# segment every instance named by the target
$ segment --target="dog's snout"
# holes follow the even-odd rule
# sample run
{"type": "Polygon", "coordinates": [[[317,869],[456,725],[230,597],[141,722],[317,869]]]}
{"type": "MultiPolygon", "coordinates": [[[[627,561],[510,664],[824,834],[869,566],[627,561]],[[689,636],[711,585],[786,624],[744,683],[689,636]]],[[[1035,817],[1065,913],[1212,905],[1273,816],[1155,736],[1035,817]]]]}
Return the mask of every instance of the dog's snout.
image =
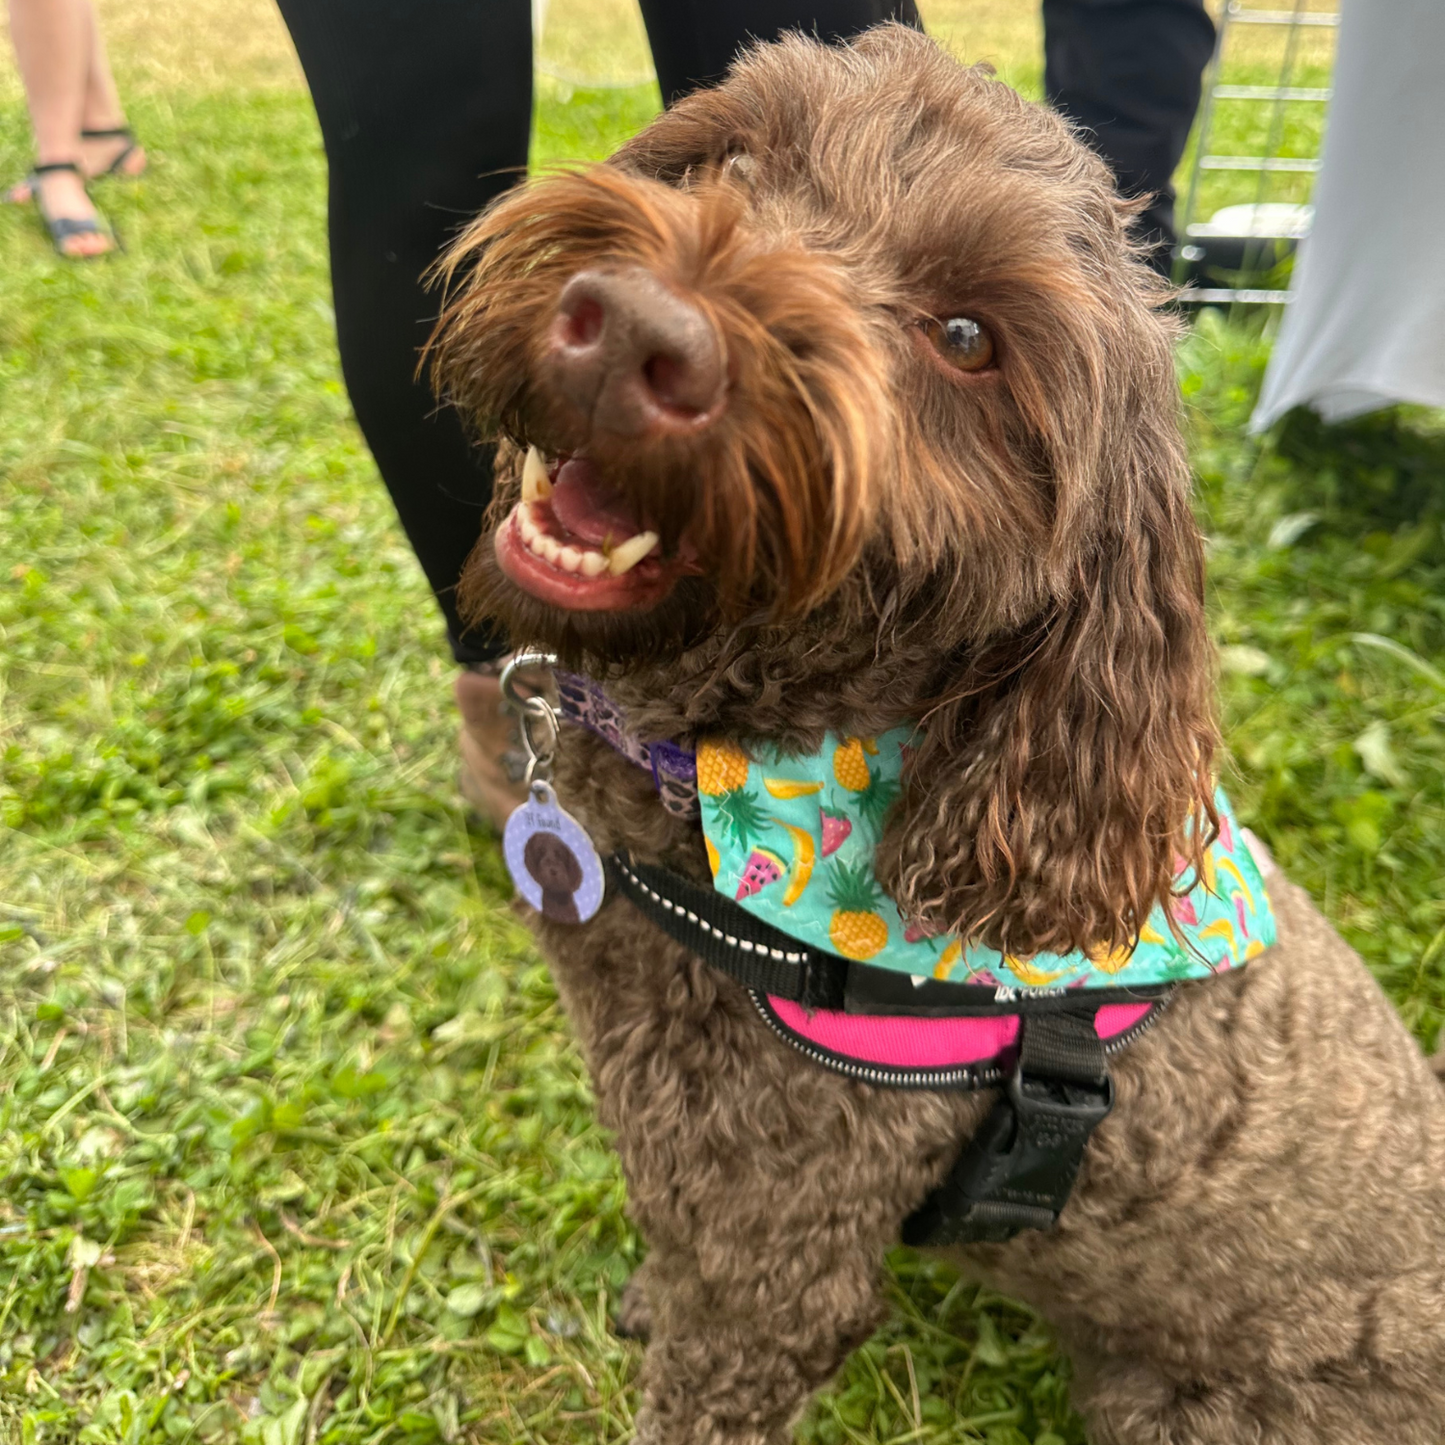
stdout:
{"type": "Polygon", "coordinates": [[[701,430],[712,422],[722,407],[726,386],[726,361],[721,338],[704,312],[644,269],[586,270],[572,277],[562,291],[545,361],[560,394],[589,419],[593,428],[628,437],[701,430]]]}

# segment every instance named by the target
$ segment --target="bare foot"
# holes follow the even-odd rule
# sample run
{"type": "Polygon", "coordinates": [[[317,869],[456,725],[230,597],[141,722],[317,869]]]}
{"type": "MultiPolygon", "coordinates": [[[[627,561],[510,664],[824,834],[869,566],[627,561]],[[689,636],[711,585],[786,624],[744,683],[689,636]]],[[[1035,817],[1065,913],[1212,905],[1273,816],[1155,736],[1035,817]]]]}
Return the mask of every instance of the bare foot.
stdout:
{"type": "Polygon", "coordinates": [[[464,722],[458,738],[462,761],[458,784],[465,800],[487,821],[500,832],[509,814],[527,798],[523,782],[525,759],[515,718],[503,708],[499,679],[492,674],[472,671],[462,671],[455,682],[455,695],[464,722]]]}
{"type": "Polygon", "coordinates": [[[58,242],[58,248],[63,256],[78,258],[99,256],[115,249],[117,243],[100,220],[99,215],[85,188],[83,180],[71,170],[49,171],[38,176],[39,195],[38,200],[45,221],[69,220],[94,222],[100,229],[67,236],[58,242]]]}

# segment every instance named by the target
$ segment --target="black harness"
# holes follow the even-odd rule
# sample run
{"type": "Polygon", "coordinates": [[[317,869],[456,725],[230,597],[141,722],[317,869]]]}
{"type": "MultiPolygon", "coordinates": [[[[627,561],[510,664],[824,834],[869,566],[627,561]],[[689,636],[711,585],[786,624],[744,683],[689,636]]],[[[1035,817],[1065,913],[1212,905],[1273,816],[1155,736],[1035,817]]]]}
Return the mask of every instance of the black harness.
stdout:
{"type": "MultiPolygon", "coordinates": [[[[655,925],[694,954],[747,988],[767,1018],[766,998],[782,998],[810,1009],[933,1017],[1018,1014],[1020,1038],[997,1101],[944,1180],[903,1224],[904,1243],[933,1246],[1006,1241],[1023,1229],[1052,1229],[1069,1198],[1092,1130],[1109,1114],[1115,1096],[1104,1049],[1093,1024],[1098,1008],[1110,1003],[1165,1002],[1173,987],[1089,990],[1086,1002],[1076,992],[1029,998],[1027,1010],[992,987],[916,979],[811,947],[765,923],[723,895],[668,870],[617,852],[608,859],[609,873],[619,890],[655,925]]],[[[897,1087],[941,1087],[931,1079],[882,1081],[897,1087]]],[[[1127,1042],[1157,1016],[1157,1006],[1117,1042],[1127,1042]]],[[[963,1070],[955,1087],[979,1088],[980,1076],[963,1070]]]]}

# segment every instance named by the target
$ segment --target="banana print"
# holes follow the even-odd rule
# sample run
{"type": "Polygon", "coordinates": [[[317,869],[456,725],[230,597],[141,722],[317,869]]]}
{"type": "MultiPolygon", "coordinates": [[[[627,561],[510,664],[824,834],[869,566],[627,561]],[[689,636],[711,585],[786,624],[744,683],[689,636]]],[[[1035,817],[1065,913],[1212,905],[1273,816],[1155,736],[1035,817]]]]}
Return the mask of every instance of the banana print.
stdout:
{"type": "Polygon", "coordinates": [[[785,801],[814,794],[821,792],[824,785],[821,780],[800,780],[780,778],[765,778],[763,782],[766,790],[773,798],[785,801]]]}
{"type": "Polygon", "coordinates": [[[961,956],[962,950],[960,942],[955,938],[947,947],[935,965],[932,974],[934,978],[941,981],[946,980],[950,977],[961,956]]]}
{"type": "Polygon", "coordinates": [[[1022,983],[1030,987],[1045,987],[1062,977],[1067,970],[1061,969],[1050,971],[1041,970],[1028,961],[1022,960],[1010,955],[1004,955],[1002,959],[1003,965],[1022,983]]]}
{"type": "Polygon", "coordinates": [[[1227,938],[1230,942],[1233,951],[1238,951],[1238,935],[1234,924],[1231,920],[1222,918],[1202,926],[1196,931],[1195,935],[1201,942],[1207,939],[1216,938],[1227,938]]]}
{"type": "Polygon", "coordinates": [[[1228,873],[1233,876],[1240,891],[1244,896],[1250,914],[1255,911],[1254,894],[1242,871],[1233,859],[1228,857],[1223,857],[1216,860],[1216,880],[1219,873],[1228,873]]]}
{"type": "Polygon", "coordinates": [[[790,835],[793,846],[793,856],[789,883],[782,899],[783,907],[792,907],[805,891],[811,878],[816,860],[816,847],[811,834],[804,829],[774,818],[790,835]]]}
{"type": "Polygon", "coordinates": [[[1119,947],[1107,952],[1102,948],[1090,952],[1087,956],[1095,969],[1112,976],[1117,974],[1128,965],[1133,956],[1134,950],[1129,947],[1119,947]]]}

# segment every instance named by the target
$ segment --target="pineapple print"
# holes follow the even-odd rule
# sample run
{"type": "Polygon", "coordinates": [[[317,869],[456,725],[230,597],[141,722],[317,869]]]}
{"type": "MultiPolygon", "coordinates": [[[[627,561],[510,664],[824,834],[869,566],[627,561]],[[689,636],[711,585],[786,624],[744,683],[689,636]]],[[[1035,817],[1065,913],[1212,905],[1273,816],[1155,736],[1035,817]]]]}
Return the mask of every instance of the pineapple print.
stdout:
{"type": "Polygon", "coordinates": [[[888,943],[888,925],[876,910],[883,905],[883,895],[869,864],[864,863],[851,867],[838,862],[833,868],[828,890],[828,900],[834,909],[829,926],[829,936],[838,953],[856,960],[867,960],[879,953],[888,943]]]}
{"type": "Polygon", "coordinates": [[[850,737],[835,749],[833,757],[833,768],[834,776],[839,785],[851,792],[861,792],[867,789],[873,780],[873,775],[868,766],[866,753],[877,754],[877,745],[873,740],[850,737]]]}
{"type": "Polygon", "coordinates": [[[883,821],[898,792],[898,784],[871,769],[866,758],[879,752],[876,742],[870,738],[849,737],[833,753],[833,773],[839,785],[855,795],[849,802],[856,815],[870,825],[875,835],[881,834],[883,821]]]}
{"type": "Polygon", "coordinates": [[[725,741],[701,741],[696,749],[697,785],[700,793],[710,797],[717,797],[740,789],[747,784],[750,764],[747,755],[735,744],[725,741]]]}
{"type": "Polygon", "coordinates": [[[698,791],[701,796],[709,799],[719,822],[730,833],[739,848],[747,850],[766,823],[766,817],[759,804],[756,794],[747,787],[750,764],[748,757],[737,745],[726,741],[702,741],[696,751],[698,791]]]}

